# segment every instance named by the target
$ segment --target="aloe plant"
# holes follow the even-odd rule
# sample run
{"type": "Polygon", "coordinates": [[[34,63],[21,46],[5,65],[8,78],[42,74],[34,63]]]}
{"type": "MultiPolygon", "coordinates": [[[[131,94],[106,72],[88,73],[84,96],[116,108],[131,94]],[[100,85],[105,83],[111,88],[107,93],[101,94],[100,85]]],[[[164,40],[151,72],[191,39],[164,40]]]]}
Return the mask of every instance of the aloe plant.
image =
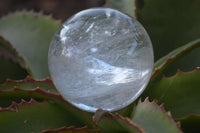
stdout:
{"type": "Polygon", "coordinates": [[[107,0],[106,6],[120,10],[138,19],[146,29],[149,34],[153,44],[156,62],[151,79],[147,87],[141,96],[134,102],[125,108],[115,112],[109,112],[98,109],[95,114],[85,112],[78,109],[63,99],[54,86],[49,76],[47,61],[47,57],[49,44],[55,32],[62,23],[55,20],[50,16],[46,16],[41,13],[37,13],[25,11],[12,13],[0,19],[0,114],[0,132],[4,133],[11,132],[17,132],[21,133],[34,132],[52,133],[57,132],[61,133],[74,132],[86,133],[91,132],[97,133],[100,132],[107,132],[156,133],[177,133],[184,132],[188,133],[195,132],[200,132],[200,103],[199,105],[200,97],[200,70],[198,67],[199,63],[200,37],[200,21],[199,17],[200,7],[200,1],[194,0],[178,0],[174,1],[168,0],[163,1],[157,0],[121,0],[117,1],[113,0],[107,0]]]}

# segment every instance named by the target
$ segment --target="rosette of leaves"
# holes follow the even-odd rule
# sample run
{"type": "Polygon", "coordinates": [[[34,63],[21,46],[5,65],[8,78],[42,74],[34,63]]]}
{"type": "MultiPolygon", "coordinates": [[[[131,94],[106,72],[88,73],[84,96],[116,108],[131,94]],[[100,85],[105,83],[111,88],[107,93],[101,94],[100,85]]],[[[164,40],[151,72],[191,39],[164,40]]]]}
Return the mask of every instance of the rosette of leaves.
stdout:
{"type": "Polygon", "coordinates": [[[29,132],[34,133],[40,132],[47,133],[52,133],[57,132],[61,133],[76,132],[84,133],[93,132],[102,132],[115,133],[119,132],[142,133],[176,133],[185,132],[187,133],[200,132],[200,74],[200,70],[198,67],[200,63],[200,27],[200,19],[199,15],[200,9],[200,1],[196,0],[178,0],[174,1],[168,0],[163,1],[157,0],[121,0],[117,1],[113,0],[107,0],[105,6],[120,10],[138,19],[146,29],[149,34],[153,44],[156,62],[151,79],[146,89],[138,99],[127,107],[115,112],[107,112],[102,110],[98,110],[93,114],[82,111],[73,106],[65,100],[62,97],[57,91],[49,77],[47,58],[49,44],[55,32],[62,23],[55,20],[50,16],[46,16],[40,13],[36,13],[25,11],[17,12],[9,14],[0,19],[0,112],[0,133],[27,133],[29,132]]]}

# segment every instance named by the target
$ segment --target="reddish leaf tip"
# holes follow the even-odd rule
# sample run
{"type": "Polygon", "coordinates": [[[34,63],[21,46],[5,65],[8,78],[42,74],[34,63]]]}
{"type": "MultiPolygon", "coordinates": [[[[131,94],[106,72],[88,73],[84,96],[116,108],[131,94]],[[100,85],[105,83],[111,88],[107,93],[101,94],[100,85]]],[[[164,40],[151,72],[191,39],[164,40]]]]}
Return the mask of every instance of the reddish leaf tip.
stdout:
{"type": "Polygon", "coordinates": [[[154,99],[153,102],[156,102],[154,103],[158,104],[158,100],[156,99],[154,99]]]}
{"type": "Polygon", "coordinates": [[[141,97],[138,101],[138,103],[141,103],[142,102],[141,97]]]}
{"type": "Polygon", "coordinates": [[[12,80],[10,79],[6,79],[6,83],[12,82],[12,80]]]}
{"type": "Polygon", "coordinates": [[[163,111],[165,109],[164,104],[163,102],[160,106],[160,107],[163,111]]]}
{"type": "Polygon", "coordinates": [[[57,93],[57,95],[62,97],[60,93],[57,93]]]}
{"type": "Polygon", "coordinates": [[[146,97],[144,101],[145,102],[150,102],[149,99],[149,97],[146,97]]]}
{"type": "Polygon", "coordinates": [[[179,69],[177,69],[177,73],[181,73],[182,71],[179,69]]]}
{"type": "Polygon", "coordinates": [[[15,90],[19,90],[21,89],[16,86],[14,86],[14,90],[17,91],[15,90]]]}
{"type": "Polygon", "coordinates": [[[170,110],[169,112],[168,110],[167,115],[170,117],[172,117],[170,110]]]}
{"type": "Polygon", "coordinates": [[[179,121],[177,123],[176,121],[177,127],[181,128],[181,124],[179,121]]]}

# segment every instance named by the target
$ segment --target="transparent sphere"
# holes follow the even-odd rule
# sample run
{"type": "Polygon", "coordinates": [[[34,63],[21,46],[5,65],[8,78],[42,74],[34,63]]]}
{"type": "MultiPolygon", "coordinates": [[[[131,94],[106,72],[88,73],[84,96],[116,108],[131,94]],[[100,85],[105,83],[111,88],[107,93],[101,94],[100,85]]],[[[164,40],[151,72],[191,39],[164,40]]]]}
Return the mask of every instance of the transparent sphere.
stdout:
{"type": "Polygon", "coordinates": [[[87,9],[76,14],[66,21],[59,29],[56,33],[51,43],[48,57],[50,73],[53,81],[60,94],[68,101],[80,109],[93,112],[100,108],[108,111],[112,111],[120,109],[126,106],[135,100],[144,90],[150,78],[154,62],[153,61],[153,51],[151,42],[148,35],[142,25],[134,19],[116,10],[107,8],[95,8],[93,9],[87,9]]]}

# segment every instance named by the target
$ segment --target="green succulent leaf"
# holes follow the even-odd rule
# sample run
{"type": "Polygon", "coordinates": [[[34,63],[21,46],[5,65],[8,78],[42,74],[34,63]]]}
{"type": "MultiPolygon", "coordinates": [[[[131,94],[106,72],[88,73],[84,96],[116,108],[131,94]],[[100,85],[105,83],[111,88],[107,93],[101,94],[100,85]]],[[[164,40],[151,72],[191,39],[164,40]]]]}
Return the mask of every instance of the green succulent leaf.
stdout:
{"type": "Polygon", "coordinates": [[[27,73],[26,69],[24,69],[17,63],[15,63],[11,60],[6,59],[0,56],[0,64],[1,62],[0,69],[1,69],[0,74],[0,84],[5,82],[7,78],[18,80],[16,79],[23,79],[28,75],[28,71],[27,73]]]}
{"type": "Polygon", "coordinates": [[[111,113],[106,111],[100,110],[98,110],[95,114],[95,116],[93,118],[94,122],[97,126],[97,127],[101,129],[102,132],[113,133],[111,132],[116,133],[121,132],[138,133],[144,133],[143,129],[139,126],[132,122],[129,118],[125,118],[118,114],[114,115],[111,113]]]}
{"type": "MultiPolygon", "coordinates": [[[[200,47],[200,40],[198,39],[176,49],[172,51],[168,54],[157,61],[154,65],[154,71],[151,78],[149,83],[147,87],[148,89],[155,81],[155,79],[161,78],[161,73],[162,75],[164,71],[173,64],[173,63],[187,54],[188,54],[197,48],[200,47]]],[[[132,111],[133,107],[136,102],[134,102],[125,108],[118,111],[117,112],[124,116],[130,117],[130,115],[132,111]]],[[[147,97],[150,90],[146,89],[148,90],[145,90],[143,95],[143,99],[147,97]]],[[[149,97],[152,98],[153,101],[154,97],[149,97]]]]}
{"type": "Polygon", "coordinates": [[[22,66],[20,67],[26,68],[28,69],[24,61],[24,60],[19,54],[16,50],[17,49],[13,48],[12,44],[6,40],[2,37],[0,35],[0,48],[1,52],[0,55],[5,57],[6,58],[13,60],[13,62],[16,62],[20,64],[22,66]]]}
{"type": "MultiPolygon", "coordinates": [[[[38,88],[34,90],[24,90],[17,88],[16,88],[12,90],[4,91],[0,90],[0,105],[1,107],[5,107],[9,105],[11,105],[12,101],[17,101],[19,104],[21,101],[21,99],[26,99],[26,101],[30,100],[32,98],[38,101],[46,101],[41,103],[43,103],[47,104],[47,102],[49,106],[52,106],[52,108],[50,108],[44,107],[44,110],[41,106],[41,108],[37,107],[32,107],[34,108],[32,109],[37,108],[37,110],[36,112],[41,115],[41,117],[47,113],[52,113],[53,116],[54,114],[56,109],[61,112],[59,113],[54,116],[59,115],[64,118],[65,116],[66,124],[64,125],[59,125],[57,128],[64,126],[71,126],[73,125],[77,127],[81,127],[86,125],[90,128],[94,127],[93,126],[91,117],[82,111],[73,106],[62,98],[59,94],[55,94],[47,92],[44,91],[38,88]]],[[[50,120],[50,114],[49,117],[45,118],[50,120]]],[[[16,120],[12,119],[10,120],[16,122],[14,121],[16,120]]],[[[52,121],[55,121],[53,118],[52,121]]],[[[2,119],[0,119],[0,120],[4,120],[2,119]]],[[[33,119],[35,118],[30,118],[33,119]]],[[[49,128],[44,128],[47,129],[49,128]]]]}
{"type": "Polygon", "coordinates": [[[135,14],[135,4],[134,0],[117,0],[119,1],[113,0],[107,0],[105,6],[112,8],[117,9],[121,11],[130,15],[130,16],[134,16],[135,14]]]}
{"type": "Polygon", "coordinates": [[[200,96],[199,98],[200,90],[199,88],[200,84],[200,69],[197,68],[197,69],[191,72],[186,73],[182,72],[179,69],[175,76],[169,77],[168,78],[164,77],[158,82],[153,84],[150,84],[146,89],[141,96],[143,99],[148,96],[151,100],[153,99],[157,99],[159,103],[164,103],[166,109],[171,111],[173,117],[176,118],[181,118],[185,117],[189,114],[200,114],[200,104],[199,106],[200,96]]]}
{"type": "Polygon", "coordinates": [[[0,132],[4,133],[15,132],[25,133],[29,132],[39,132],[46,129],[55,129],[64,126],[76,125],[78,127],[83,127],[86,123],[82,121],[77,121],[80,120],[80,114],[75,114],[78,116],[71,116],[67,114],[65,109],[60,106],[56,105],[55,103],[51,103],[47,101],[39,102],[34,101],[36,100],[31,99],[30,102],[25,102],[24,100],[19,104],[13,102],[11,106],[7,108],[3,109],[0,110],[0,132]]]}
{"type": "Polygon", "coordinates": [[[23,59],[22,59],[16,51],[11,45],[9,42],[4,39],[5,38],[0,37],[0,70],[0,84],[6,82],[4,81],[8,78],[13,79],[23,79],[29,74],[29,70],[28,69],[24,63],[23,59]]]}
{"type": "Polygon", "coordinates": [[[199,133],[200,131],[200,125],[199,127],[200,123],[200,116],[198,115],[188,115],[188,116],[182,119],[178,119],[177,121],[179,121],[181,125],[181,127],[184,132],[185,133],[199,133]]]}
{"type": "Polygon", "coordinates": [[[86,127],[80,128],[76,128],[72,126],[70,127],[64,127],[54,130],[48,130],[41,132],[44,133],[78,133],[76,132],[81,133],[100,133],[100,130],[96,129],[97,130],[91,130],[86,127]]]}
{"type": "MultiPolygon", "coordinates": [[[[200,7],[200,1],[196,0],[174,0],[176,1],[168,0],[136,0],[136,14],[137,18],[143,25],[149,34],[152,41],[155,53],[155,61],[168,53],[172,50],[181,46],[186,43],[199,38],[200,36],[200,19],[199,14],[200,10],[199,5],[200,7]]],[[[198,48],[190,54],[178,61],[176,61],[176,65],[172,65],[169,70],[164,74],[170,75],[175,74],[178,65],[181,70],[188,71],[193,70],[195,67],[200,65],[199,59],[200,55],[199,48],[198,48]]]]}
{"type": "Polygon", "coordinates": [[[51,79],[49,78],[48,78],[41,80],[36,80],[28,76],[29,77],[27,77],[23,80],[12,80],[8,79],[5,84],[0,85],[0,90],[11,90],[15,87],[22,88],[20,89],[27,90],[32,90],[36,88],[40,88],[45,91],[53,93],[57,93],[57,91],[51,79]]]}
{"type": "Polygon", "coordinates": [[[172,118],[169,112],[168,113],[164,110],[164,106],[163,105],[159,106],[157,104],[155,101],[151,102],[147,99],[146,98],[144,102],[139,101],[139,102],[134,111],[132,115],[132,121],[143,128],[146,133],[178,133],[182,132],[179,126],[172,118]]]}
{"type": "Polygon", "coordinates": [[[199,38],[200,26],[199,10],[200,1],[182,0],[178,0],[174,1],[168,0],[163,1],[157,0],[150,0],[146,1],[142,0],[135,0],[136,2],[136,14],[137,18],[144,26],[148,32],[152,41],[154,45],[156,59],[163,56],[175,48],[195,39],[199,38]]]}
{"type": "MultiPolygon", "coordinates": [[[[165,71],[170,65],[178,59],[183,57],[185,55],[197,48],[200,47],[200,41],[199,39],[194,41],[193,41],[176,49],[172,51],[168,54],[157,61],[154,66],[155,68],[154,73],[151,78],[151,82],[152,81],[165,71]]],[[[177,67],[178,69],[178,66],[177,67]]]]}
{"type": "Polygon", "coordinates": [[[48,53],[48,48],[51,40],[56,31],[60,25],[61,24],[57,21],[53,20],[52,18],[48,16],[44,16],[40,14],[36,14],[31,12],[22,11],[24,12],[17,12],[4,17],[0,20],[0,35],[2,36],[11,42],[14,47],[21,55],[24,59],[31,71],[34,77],[38,79],[41,79],[46,77],[49,76],[47,59],[48,53]]]}

